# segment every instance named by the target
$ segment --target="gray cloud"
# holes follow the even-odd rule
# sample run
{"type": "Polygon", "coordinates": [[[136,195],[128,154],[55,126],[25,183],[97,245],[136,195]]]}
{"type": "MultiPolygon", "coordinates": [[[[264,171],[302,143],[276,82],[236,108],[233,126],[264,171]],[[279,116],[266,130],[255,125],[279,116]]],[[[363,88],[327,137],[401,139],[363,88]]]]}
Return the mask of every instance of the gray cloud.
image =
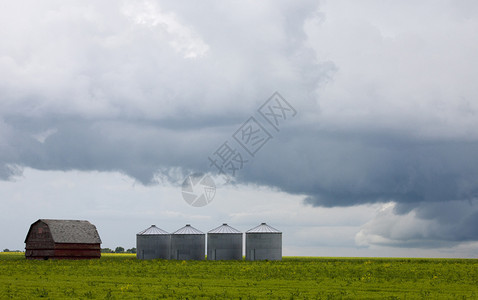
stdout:
{"type": "MultiPolygon", "coordinates": [[[[57,6],[54,0],[44,6],[17,4],[2,12],[10,26],[2,29],[0,33],[7,41],[0,50],[2,57],[0,116],[3,130],[0,159],[3,166],[14,164],[42,169],[120,170],[148,184],[158,168],[179,166],[197,170],[220,138],[225,136],[279,86],[300,97],[304,103],[310,103],[320,80],[329,67],[319,65],[312,50],[304,46],[303,22],[317,6],[312,2],[292,6],[295,12],[284,14],[291,9],[288,4],[266,4],[264,8],[237,14],[234,9],[216,3],[183,6],[170,2],[126,2],[109,6],[97,5],[57,6]],[[38,140],[46,131],[50,134],[38,140]],[[219,23],[222,29],[216,30],[219,23]]],[[[3,167],[2,178],[9,178],[12,169],[3,167]]]]}
{"type": "Polygon", "coordinates": [[[396,206],[391,206],[383,210],[373,219],[363,226],[361,230],[356,236],[357,243],[363,245],[374,245],[400,247],[416,247],[423,248],[446,247],[452,247],[464,242],[475,241],[478,239],[478,233],[476,230],[478,211],[476,204],[476,199],[472,201],[454,201],[427,203],[420,203],[406,214],[397,214],[395,210],[396,206]]]}
{"type": "MultiPolygon", "coordinates": [[[[461,142],[439,141],[429,142],[409,140],[403,140],[389,136],[370,140],[366,137],[345,137],[323,146],[319,143],[314,149],[319,150],[318,156],[323,156],[313,165],[317,168],[308,176],[304,177],[315,180],[306,185],[315,188],[309,191],[310,197],[305,200],[311,204],[332,206],[352,203],[396,201],[402,203],[433,202],[452,200],[472,199],[478,197],[478,183],[475,179],[478,171],[474,166],[478,161],[476,154],[478,150],[478,144],[474,142],[461,142]],[[326,154],[320,155],[320,149],[325,149],[326,154]]],[[[310,161],[307,156],[306,161],[310,161]]]]}
{"type": "Polygon", "coordinates": [[[67,6],[51,1],[40,5],[33,1],[13,4],[0,12],[0,17],[8,25],[0,28],[0,71],[0,179],[20,175],[22,167],[49,170],[121,171],[144,184],[153,184],[155,173],[177,168],[187,171],[212,171],[206,158],[239,127],[277,89],[298,111],[297,117],[288,121],[267,145],[238,174],[237,181],[277,187],[289,193],[304,195],[306,204],[331,207],[394,201],[393,215],[399,217],[414,213],[417,219],[442,225],[437,232],[401,237],[391,236],[392,224],[386,233],[374,233],[381,220],[370,223],[362,236],[381,236],[390,244],[416,246],[423,242],[428,245],[477,239],[473,221],[478,185],[477,90],[474,81],[478,69],[476,29],[478,25],[476,5],[469,2],[417,5],[413,2],[383,6],[372,0],[360,5],[338,1],[319,5],[314,1],[300,2],[227,3],[205,2],[185,5],[176,1],[78,4],[67,6]],[[455,210],[446,203],[461,203],[455,210]],[[402,15],[410,16],[404,25],[402,15]],[[429,15],[431,6],[437,14],[429,15]]]}

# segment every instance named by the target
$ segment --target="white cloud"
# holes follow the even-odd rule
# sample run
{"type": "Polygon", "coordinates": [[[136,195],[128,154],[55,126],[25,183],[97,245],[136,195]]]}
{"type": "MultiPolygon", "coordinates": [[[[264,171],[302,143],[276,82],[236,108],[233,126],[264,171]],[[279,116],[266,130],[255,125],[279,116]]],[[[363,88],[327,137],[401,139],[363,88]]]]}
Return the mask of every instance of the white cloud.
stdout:
{"type": "Polygon", "coordinates": [[[476,201],[458,201],[422,203],[405,214],[400,214],[395,203],[388,203],[378,210],[375,216],[369,221],[361,227],[360,231],[356,234],[355,238],[357,245],[366,247],[371,246],[375,246],[423,248],[428,249],[435,248],[450,253],[450,249],[467,249],[468,253],[467,256],[477,254],[472,249],[466,246],[476,240],[476,235],[472,228],[475,226],[477,213],[476,201]]]}
{"type": "Polygon", "coordinates": [[[465,19],[457,10],[464,2],[436,1],[425,1],[418,3],[411,1],[394,2],[370,1],[355,3],[348,1],[327,1],[321,6],[324,16],[322,20],[307,22],[306,29],[310,44],[316,51],[320,60],[332,60],[337,68],[332,81],[319,90],[321,111],[320,120],[324,127],[363,131],[376,130],[400,131],[420,138],[468,139],[477,140],[478,110],[477,98],[478,92],[474,79],[478,77],[478,58],[474,53],[478,53],[478,37],[475,33],[478,26],[478,19],[476,13],[465,19]]]}
{"type": "Polygon", "coordinates": [[[144,1],[140,2],[136,1],[128,1],[123,7],[123,13],[137,23],[145,26],[154,27],[161,27],[168,35],[170,39],[169,44],[178,52],[182,54],[186,58],[196,58],[205,55],[209,49],[209,47],[191,27],[183,24],[178,20],[176,15],[172,12],[164,13],[156,2],[150,1],[144,1]]]}

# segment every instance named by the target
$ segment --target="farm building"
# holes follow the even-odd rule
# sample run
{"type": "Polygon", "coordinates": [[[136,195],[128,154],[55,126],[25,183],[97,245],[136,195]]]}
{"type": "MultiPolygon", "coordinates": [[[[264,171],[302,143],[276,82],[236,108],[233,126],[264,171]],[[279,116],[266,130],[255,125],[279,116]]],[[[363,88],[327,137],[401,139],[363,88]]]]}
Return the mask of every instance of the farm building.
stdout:
{"type": "Polygon", "coordinates": [[[171,259],[184,260],[205,260],[205,234],[197,229],[188,224],[187,225],[173,233],[171,236],[171,259]]]}
{"type": "Polygon", "coordinates": [[[207,260],[242,260],[243,240],[243,234],[239,231],[224,223],[224,224],[208,232],[207,237],[207,260]]]}
{"type": "Polygon", "coordinates": [[[261,223],[258,227],[253,228],[246,232],[246,260],[282,260],[282,233],[278,230],[270,226],[265,223],[261,223]]]}
{"type": "Polygon", "coordinates": [[[171,237],[169,233],[159,228],[154,225],[150,225],[152,226],[138,233],[136,237],[137,259],[169,259],[170,257],[171,237]]]}
{"type": "Polygon", "coordinates": [[[31,225],[25,240],[26,246],[25,255],[27,259],[89,259],[101,257],[101,240],[95,226],[88,221],[80,220],[62,220],[40,219],[31,225]]]}

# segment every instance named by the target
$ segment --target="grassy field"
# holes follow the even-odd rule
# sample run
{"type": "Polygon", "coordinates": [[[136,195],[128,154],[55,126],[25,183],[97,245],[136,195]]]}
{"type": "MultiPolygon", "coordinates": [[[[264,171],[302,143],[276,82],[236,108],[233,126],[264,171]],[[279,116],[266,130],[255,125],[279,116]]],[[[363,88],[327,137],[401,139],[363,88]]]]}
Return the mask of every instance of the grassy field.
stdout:
{"type": "Polygon", "coordinates": [[[85,299],[154,299],[167,298],[182,299],[209,298],[276,299],[355,299],[359,298],[370,299],[478,299],[478,260],[453,259],[312,258],[286,257],[281,262],[211,261],[168,261],[162,260],[144,261],[136,260],[134,255],[109,254],[103,256],[100,260],[78,261],[26,261],[21,253],[0,253],[0,299],[60,298],[85,299]]]}

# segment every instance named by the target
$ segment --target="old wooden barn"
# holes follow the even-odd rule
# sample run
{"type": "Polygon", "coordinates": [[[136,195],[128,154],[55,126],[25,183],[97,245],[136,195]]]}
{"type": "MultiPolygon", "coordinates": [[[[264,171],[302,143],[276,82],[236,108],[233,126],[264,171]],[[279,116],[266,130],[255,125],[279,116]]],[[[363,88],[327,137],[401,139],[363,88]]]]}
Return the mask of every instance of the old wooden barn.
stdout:
{"type": "Polygon", "coordinates": [[[84,220],[62,220],[40,219],[31,225],[25,240],[26,246],[25,255],[27,259],[92,259],[101,257],[101,240],[95,226],[89,222],[84,220]]]}

